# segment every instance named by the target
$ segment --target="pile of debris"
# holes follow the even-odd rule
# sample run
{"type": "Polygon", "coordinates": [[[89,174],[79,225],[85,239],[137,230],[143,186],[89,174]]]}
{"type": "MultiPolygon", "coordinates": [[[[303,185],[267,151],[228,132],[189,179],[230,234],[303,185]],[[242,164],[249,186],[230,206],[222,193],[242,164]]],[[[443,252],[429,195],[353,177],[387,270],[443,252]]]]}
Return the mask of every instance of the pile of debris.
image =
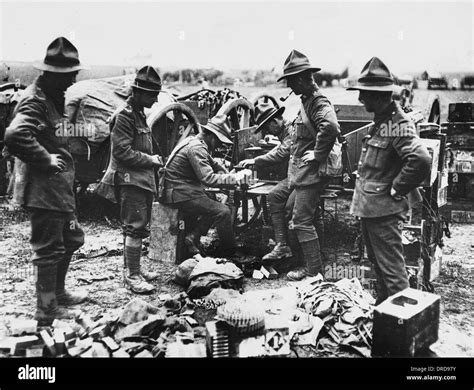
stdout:
{"type": "Polygon", "coordinates": [[[188,282],[188,292],[208,291],[208,295],[194,294],[199,298],[193,299],[184,291],[172,297],[168,294],[161,294],[155,305],[140,299],[131,300],[120,312],[93,317],[76,310],[74,320],[55,320],[51,326],[38,328],[35,320],[12,320],[8,325],[9,334],[0,341],[0,356],[49,357],[237,357],[290,356],[297,346],[310,346],[317,351],[333,346],[332,355],[338,355],[337,348],[344,345],[364,356],[370,356],[372,325],[373,298],[364,290],[357,279],[343,279],[335,283],[324,282],[320,276],[279,289],[247,291],[243,294],[225,284],[219,286],[209,285],[210,278],[222,272],[242,280],[242,271],[230,267],[231,263],[221,263],[211,258],[203,258],[195,264],[182,267],[180,276],[188,282]],[[202,286],[192,285],[192,280],[201,280],[202,286]]]}
{"type": "Polygon", "coordinates": [[[320,319],[323,325],[324,332],[321,332],[320,340],[323,347],[333,351],[340,347],[349,347],[365,357],[371,357],[373,309],[374,299],[362,286],[357,278],[349,279],[344,278],[334,283],[322,281],[322,277],[318,276],[296,284],[300,296],[299,307],[309,314],[320,319]]]}
{"type": "Polygon", "coordinates": [[[48,357],[165,357],[169,353],[180,349],[181,344],[194,343],[195,338],[201,337],[201,342],[194,345],[188,356],[206,356],[204,338],[204,327],[198,328],[198,322],[192,317],[195,312],[190,308],[194,306],[185,293],[181,293],[174,297],[165,294],[160,297],[162,306],[154,306],[140,299],[134,299],[127,304],[120,315],[105,315],[93,318],[80,311],[75,311],[75,320],[55,320],[51,326],[38,328],[36,320],[11,320],[8,325],[9,335],[0,340],[0,355],[5,356],[48,357]]]}

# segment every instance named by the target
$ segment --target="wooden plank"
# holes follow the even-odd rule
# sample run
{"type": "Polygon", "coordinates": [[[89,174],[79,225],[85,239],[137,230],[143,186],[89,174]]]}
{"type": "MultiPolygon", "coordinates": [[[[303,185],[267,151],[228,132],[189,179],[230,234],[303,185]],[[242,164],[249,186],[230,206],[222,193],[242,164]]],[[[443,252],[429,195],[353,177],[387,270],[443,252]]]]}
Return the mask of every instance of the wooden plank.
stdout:
{"type": "Polygon", "coordinates": [[[254,133],[256,126],[252,126],[235,131],[236,143],[235,141],[236,151],[236,155],[239,162],[245,158],[245,148],[252,146],[259,146],[258,141],[261,140],[262,136],[261,132],[254,133]]]}
{"type": "Polygon", "coordinates": [[[150,226],[150,236],[149,259],[175,264],[176,260],[176,251],[180,226],[184,230],[184,223],[179,221],[178,220],[178,210],[162,204],[158,202],[153,202],[150,226]]]}

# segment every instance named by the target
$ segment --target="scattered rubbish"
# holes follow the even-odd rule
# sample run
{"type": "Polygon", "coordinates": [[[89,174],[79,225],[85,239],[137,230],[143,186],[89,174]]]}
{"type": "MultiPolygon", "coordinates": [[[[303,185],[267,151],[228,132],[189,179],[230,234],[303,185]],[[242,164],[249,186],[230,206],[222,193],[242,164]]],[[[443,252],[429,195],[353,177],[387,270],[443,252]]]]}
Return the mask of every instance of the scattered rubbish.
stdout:
{"type": "Polygon", "coordinates": [[[34,320],[17,319],[14,319],[10,320],[9,325],[10,331],[12,336],[19,336],[27,334],[35,333],[37,330],[38,321],[34,320]]]}
{"type": "Polygon", "coordinates": [[[264,275],[261,271],[257,270],[254,270],[252,274],[252,278],[257,279],[264,279],[265,276],[264,275]]]}
{"type": "Polygon", "coordinates": [[[274,279],[278,278],[278,274],[277,272],[273,267],[269,266],[263,266],[260,268],[260,272],[264,275],[265,278],[270,279],[274,279]]]}
{"type": "MultiPolygon", "coordinates": [[[[322,281],[322,278],[313,278],[295,284],[300,295],[299,307],[316,319],[312,320],[315,334],[317,330],[319,338],[329,337],[336,345],[349,347],[363,356],[367,356],[367,350],[370,351],[372,342],[372,323],[374,299],[368,292],[363,289],[358,279],[342,279],[335,283],[322,281]]],[[[310,344],[314,346],[316,340],[312,339],[310,344]]],[[[302,335],[297,335],[300,343],[302,335]]],[[[303,342],[309,341],[303,336],[303,342]]]]}
{"type": "Polygon", "coordinates": [[[129,325],[133,323],[143,321],[147,319],[150,314],[155,314],[159,312],[159,308],[150,304],[139,298],[136,298],[129,302],[124,308],[122,314],[119,319],[119,322],[125,325],[129,325]]]}
{"type": "Polygon", "coordinates": [[[99,274],[93,274],[89,272],[90,273],[84,273],[77,277],[76,278],[77,280],[86,284],[91,284],[96,281],[99,281],[110,280],[114,279],[114,274],[111,272],[102,272],[99,274]]]}

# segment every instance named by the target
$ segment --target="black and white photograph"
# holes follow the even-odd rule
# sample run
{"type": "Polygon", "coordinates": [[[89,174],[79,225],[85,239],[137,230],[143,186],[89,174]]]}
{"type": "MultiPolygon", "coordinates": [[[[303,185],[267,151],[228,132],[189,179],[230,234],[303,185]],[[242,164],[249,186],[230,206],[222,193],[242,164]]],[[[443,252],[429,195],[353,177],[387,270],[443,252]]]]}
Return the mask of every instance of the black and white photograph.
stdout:
{"type": "Polygon", "coordinates": [[[333,385],[346,384],[454,387],[473,383],[474,331],[473,271],[474,259],[474,1],[423,0],[401,1],[387,0],[250,0],[24,1],[0,0],[0,389],[59,385],[244,383],[333,385]]]}

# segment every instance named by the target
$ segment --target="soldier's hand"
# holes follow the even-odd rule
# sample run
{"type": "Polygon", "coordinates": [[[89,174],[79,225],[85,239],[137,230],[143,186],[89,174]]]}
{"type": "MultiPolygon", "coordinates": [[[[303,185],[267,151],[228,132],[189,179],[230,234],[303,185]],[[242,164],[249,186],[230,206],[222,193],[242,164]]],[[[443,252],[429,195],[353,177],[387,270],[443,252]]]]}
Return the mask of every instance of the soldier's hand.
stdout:
{"type": "Polygon", "coordinates": [[[237,183],[237,185],[248,184],[252,176],[252,171],[247,169],[240,171],[237,173],[235,175],[237,183]]]}
{"type": "Polygon", "coordinates": [[[391,188],[390,193],[390,194],[394,199],[398,201],[403,199],[404,197],[401,195],[397,194],[396,190],[393,188],[391,188]]]}
{"type": "Polygon", "coordinates": [[[51,158],[49,168],[56,174],[57,174],[62,171],[66,168],[66,164],[60,154],[51,154],[50,156],[51,158]]]}
{"type": "Polygon", "coordinates": [[[162,166],[164,165],[162,160],[161,156],[157,155],[152,155],[153,163],[156,166],[162,166]]]}
{"type": "Polygon", "coordinates": [[[245,167],[243,168],[250,166],[255,165],[255,159],[251,158],[252,159],[246,159],[241,161],[238,165],[240,167],[245,167]]]}
{"type": "Polygon", "coordinates": [[[304,163],[308,163],[315,160],[315,152],[313,151],[306,151],[303,156],[301,160],[304,163]]]}

